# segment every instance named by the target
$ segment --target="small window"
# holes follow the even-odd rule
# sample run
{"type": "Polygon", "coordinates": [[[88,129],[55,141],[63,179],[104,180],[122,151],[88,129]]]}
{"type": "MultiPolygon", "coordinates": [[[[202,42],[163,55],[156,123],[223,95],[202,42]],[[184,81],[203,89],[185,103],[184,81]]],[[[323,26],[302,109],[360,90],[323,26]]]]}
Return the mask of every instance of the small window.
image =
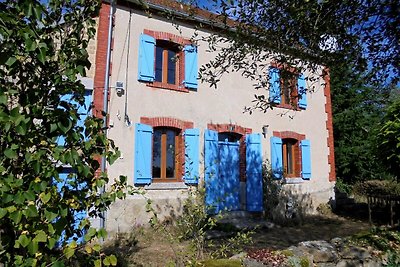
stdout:
{"type": "Polygon", "coordinates": [[[218,133],[218,141],[219,141],[226,142],[224,141],[232,142],[236,142],[240,141],[241,137],[241,135],[233,132],[220,132],[222,133],[218,133]]]}
{"type": "Polygon", "coordinates": [[[175,85],[179,84],[178,74],[179,64],[179,50],[177,45],[173,43],[169,42],[161,41],[157,41],[156,45],[155,68],[155,81],[160,82],[166,84],[175,85]]]}
{"type": "Polygon", "coordinates": [[[299,155],[298,141],[295,139],[283,139],[282,142],[282,149],[283,169],[285,177],[298,177],[300,173],[298,169],[299,163],[298,165],[299,155]]]}
{"type": "Polygon", "coordinates": [[[161,127],[154,128],[153,139],[153,152],[152,171],[153,181],[168,181],[176,181],[180,178],[179,175],[179,150],[180,146],[179,137],[179,131],[174,129],[161,127]]]}

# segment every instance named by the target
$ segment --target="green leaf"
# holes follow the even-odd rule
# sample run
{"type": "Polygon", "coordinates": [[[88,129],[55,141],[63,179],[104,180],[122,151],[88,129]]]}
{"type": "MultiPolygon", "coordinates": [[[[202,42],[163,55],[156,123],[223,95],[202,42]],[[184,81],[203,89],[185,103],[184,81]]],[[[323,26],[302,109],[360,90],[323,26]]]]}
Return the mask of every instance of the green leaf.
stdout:
{"type": "Polygon", "coordinates": [[[35,240],[39,243],[40,242],[47,242],[47,237],[46,233],[42,230],[39,230],[35,232],[36,235],[34,239],[35,240]]]}
{"type": "Polygon", "coordinates": [[[63,250],[65,256],[67,259],[71,258],[74,254],[75,253],[75,249],[69,246],[67,246],[64,250],[64,252],[63,250]]]}
{"type": "Polygon", "coordinates": [[[9,131],[11,127],[11,123],[9,122],[5,124],[4,127],[5,132],[8,132],[9,131]]]}
{"type": "Polygon", "coordinates": [[[28,250],[30,253],[31,254],[35,254],[38,250],[38,242],[37,242],[34,240],[31,241],[33,242],[30,242],[28,246],[28,250]]]}
{"type": "Polygon", "coordinates": [[[16,225],[17,224],[21,221],[22,216],[22,212],[17,210],[17,211],[12,212],[9,216],[11,220],[12,219],[16,225]]]}
{"type": "Polygon", "coordinates": [[[40,198],[45,205],[48,201],[49,201],[51,197],[51,193],[50,192],[45,194],[44,192],[40,194],[40,198]]]}
{"type": "Polygon", "coordinates": [[[38,60],[43,64],[46,62],[46,55],[47,49],[42,47],[40,48],[39,49],[39,53],[37,55],[38,60]]]}
{"type": "Polygon", "coordinates": [[[14,57],[12,56],[10,57],[9,57],[5,64],[10,67],[18,60],[14,57]]]}
{"type": "Polygon", "coordinates": [[[7,96],[4,94],[0,94],[0,104],[6,104],[7,102],[7,96]]]}
{"type": "Polygon", "coordinates": [[[117,264],[117,257],[114,255],[109,255],[109,259],[112,266],[116,266],[117,264]]]}
{"type": "Polygon", "coordinates": [[[103,238],[104,240],[107,236],[107,231],[103,228],[102,228],[98,230],[97,235],[98,238],[103,238]]]}
{"type": "Polygon", "coordinates": [[[26,130],[27,128],[25,123],[22,123],[18,125],[18,127],[17,125],[15,129],[17,133],[21,135],[25,135],[26,134],[26,130]]]}
{"type": "Polygon", "coordinates": [[[35,50],[36,48],[36,44],[32,39],[28,38],[26,40],[25,38],[25,43],[26,51],[30,52],[35,50]]]}
{"type": "Polygon", "coordinates": [[[48,240],[47,246],[49,249],[53,249],[57,241],[55,238],[50,237],[48,240]]]}
{"type": "Polygon", "coordinates": [[[36,217],[38,216],[38,212],[36,208],[37,207],[33,205],[29,205],[25,211],[25,214],[26,216],[31,218],[36,217]]]}
{"type": "Polygon", "coordinates": [[[32,191],[25,191],[23,194],[25,198],[26,199],[30,201],[34,201],[36,197],[35,193],[32,191]]]}
{"type": "Polygon", "coordinates": [[[85,240],[86,241],[92,240],[91,239],[96,233],[96,229],[92,228],[89,228],[88,232],[86,233],[84,238],[85,240]]]}
{"type": "Polygon", "coordinates": [[[10,159],[16,159],[17,157],[17,153],[13,150],[9,148],[5,150],[4,153],[5,156],[10,159]]]}
{"type": "Polygon", "coordinates": [[[106,266],[110,266],[111,262],[110,264],[110,261],[108,257],[105,257],[103,260],[103,264],[106,266]]]}
{"type": "Polygon", "coordinates": [[[20,235],[18,239],[19,245],[20,243],[22,247],[27,247],[31,241],[31,238],[26,236],[27,235],[20,235]]]}
{"type": "Polygon", "coordinates": [[[57,219],[58,214],[56,213],[54,213],[50,211],[45,210],[44,212],[45,214],[45,218],[50,222],[52,222],[56,217],[57,219]]]}
{"type": "Polygon", "coordinates": [[[0,219],[4,217],[7,213],[7,210],[3,208],[0,208],[0,219]]]}
{"type": "Polygon", "coordinates": [[[94,244],[96,245],[93,245],[92,249],[97,252],[99,252],[101,250],[101,246],[98,244],[94,244]]]}
{"type": "Polygon", "coordinates": [[[98,259],[94,261],[94,266],[97,267],[101,267],[102,264],[100,259],[98,259]]]}
{"type": "Polygon", "coordinates": [[[58,128],[56,123],[51,123],[50,126],[50,133],[55,132],[53,131],[57,130],[57,128],[58,128]]]}

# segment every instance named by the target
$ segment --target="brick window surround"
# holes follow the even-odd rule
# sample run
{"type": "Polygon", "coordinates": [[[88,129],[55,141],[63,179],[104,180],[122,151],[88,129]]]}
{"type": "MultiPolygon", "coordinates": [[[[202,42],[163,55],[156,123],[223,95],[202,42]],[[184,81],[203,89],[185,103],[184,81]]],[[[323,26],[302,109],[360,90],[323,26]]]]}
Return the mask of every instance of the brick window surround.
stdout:
{"type": "Polygon", "coordinates": [[[208,124],[207,127],[209,130],[213,130],[219,133],[226,132],[236,133],[237,134],[241,136],[240,140],[239,151],[239,171],[240,179],[241,183],[246,181],[246,149],[245,138],[246,134],[250,134],[252,133],[252,129],[233,124],[208,124]]]}
{"type": "Polygon", "coordinates": [[[301,164],[302,160],[302,156],[300,150],[300,141],[304,140],[305,139],[305,135],[304,134],[300,134],[292,131],[284,131],[280,132],[276,131],[273,131],[273,136],[281,138],[284,143],[285,138],[286,139],[290,139],[298,141],[297,142],[296,146],[294,148],[294,157],[295,155],[294,163],[294,167],[295,171],[294,176],[289,176],[286,178],[297,178],[301,176],[301,171],[302,167],[301,164]]]}
{"type": "Polygon", "coordinates": [[[161,40],[170,42],[176,44],[180,47],[179,52],[177,52],[178,61],[177,68],[177,78],[178,84],[170,84],[156,81],[148,83],[147,82],[147,86],[151,87],[167,89],[184,92],[189,92],[188,88],[185,88],[183,84],[184,74],[184,70],[185,54],[183,51],[182,47],[185,45],[191,44],[190,40],[177,35],[165,32],[154,31],[152,30],[144,29],[143,33],[150,36],[154,37],[156,40],[156,42],[161,40]]]}
{"type": "Polygon", "coordinates": [[[141,117],[139,122],[153,127],[165,127],[178,129],[179,133],[178,138],[179,142],[177,146],[180,151],[178,151],[178,173],[181,173],[178,177],[178,181],[182,183],[184,174],[185,150],[183,133],[187,129],[193,128],[193,122],[180,120],[175,118],[167,117],[141,117]]]}
{"type": "MultiPolygon", "coordinates": [[[[295,88],[293,93],[294,103],[289,104],[285,103],[283,103],[283,96],[281,102],[282,103],[274,105],[277,107],[299,111],[303,110],[298,107],[298,95],[297,84],[297,80],[296,78],[295,84],[295,88]]],[[[272,62],[270,67],[276,68],[280,70],[284,70],[288,73],[290,73],[294,75],[293,79],[299,75],[300,74],[298,70],[296,68],[283,63],[272,62]]],[[[281,92],[282,94],[282,89],[284,85],[284,81],[281,76],[280,80],[281,92]]]]}

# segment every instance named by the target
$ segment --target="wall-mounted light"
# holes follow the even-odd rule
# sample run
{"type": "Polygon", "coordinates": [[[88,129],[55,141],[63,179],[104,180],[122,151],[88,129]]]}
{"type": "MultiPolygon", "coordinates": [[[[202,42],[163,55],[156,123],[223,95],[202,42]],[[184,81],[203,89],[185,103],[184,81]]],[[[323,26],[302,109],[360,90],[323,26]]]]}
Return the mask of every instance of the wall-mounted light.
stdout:
{"type": "Polygon", "coordinates": [[[116,83],[115,90],[116,88],[116,92],[119,97],[123,95],[124,93],[124,83],[120,81],[117,81],[116,83]]]}
{"type": "Polygon", "coordinates": [[[262,133],[264,137],[265,138],[266,138],[268,133],[268,129],[269,125],[265,125],[263,126],[262,127],[262,133]]]}
{"type": "Polygon", "coordinates": [[[235,125],[230,125],[229,127],[229,131],[231,131],[231,132],[235,131],[235,125]]]}

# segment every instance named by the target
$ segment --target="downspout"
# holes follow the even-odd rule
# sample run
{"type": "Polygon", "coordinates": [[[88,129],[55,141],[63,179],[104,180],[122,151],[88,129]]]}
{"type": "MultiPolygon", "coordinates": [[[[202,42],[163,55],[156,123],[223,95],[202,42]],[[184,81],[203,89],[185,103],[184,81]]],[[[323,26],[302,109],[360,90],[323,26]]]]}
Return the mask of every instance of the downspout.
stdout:
{"type": "MultiPolygon", "coordinates": [[[[109,22],[107,46],[106,68],[105,72],[104,83],[103,106],[104,115],[103,118],[103,128],[107,137],[107,125],[108,103],[108,97],[110,78],[109,79],[110,73],[111,54],[112,32],[113,22],[114,4],[114,0],[109,1],[110,5],[109,22]]],[[[105,221],[106,211],[103,211],[100,220],[100,228],[105,228],[105,221]]],[[[101,162],[101,172],[105,172],[106,168],[106,158],[104,155],[101,162]]],[[[106,191],[104,185],[101,189],[101,195],[106,191]]]]}

